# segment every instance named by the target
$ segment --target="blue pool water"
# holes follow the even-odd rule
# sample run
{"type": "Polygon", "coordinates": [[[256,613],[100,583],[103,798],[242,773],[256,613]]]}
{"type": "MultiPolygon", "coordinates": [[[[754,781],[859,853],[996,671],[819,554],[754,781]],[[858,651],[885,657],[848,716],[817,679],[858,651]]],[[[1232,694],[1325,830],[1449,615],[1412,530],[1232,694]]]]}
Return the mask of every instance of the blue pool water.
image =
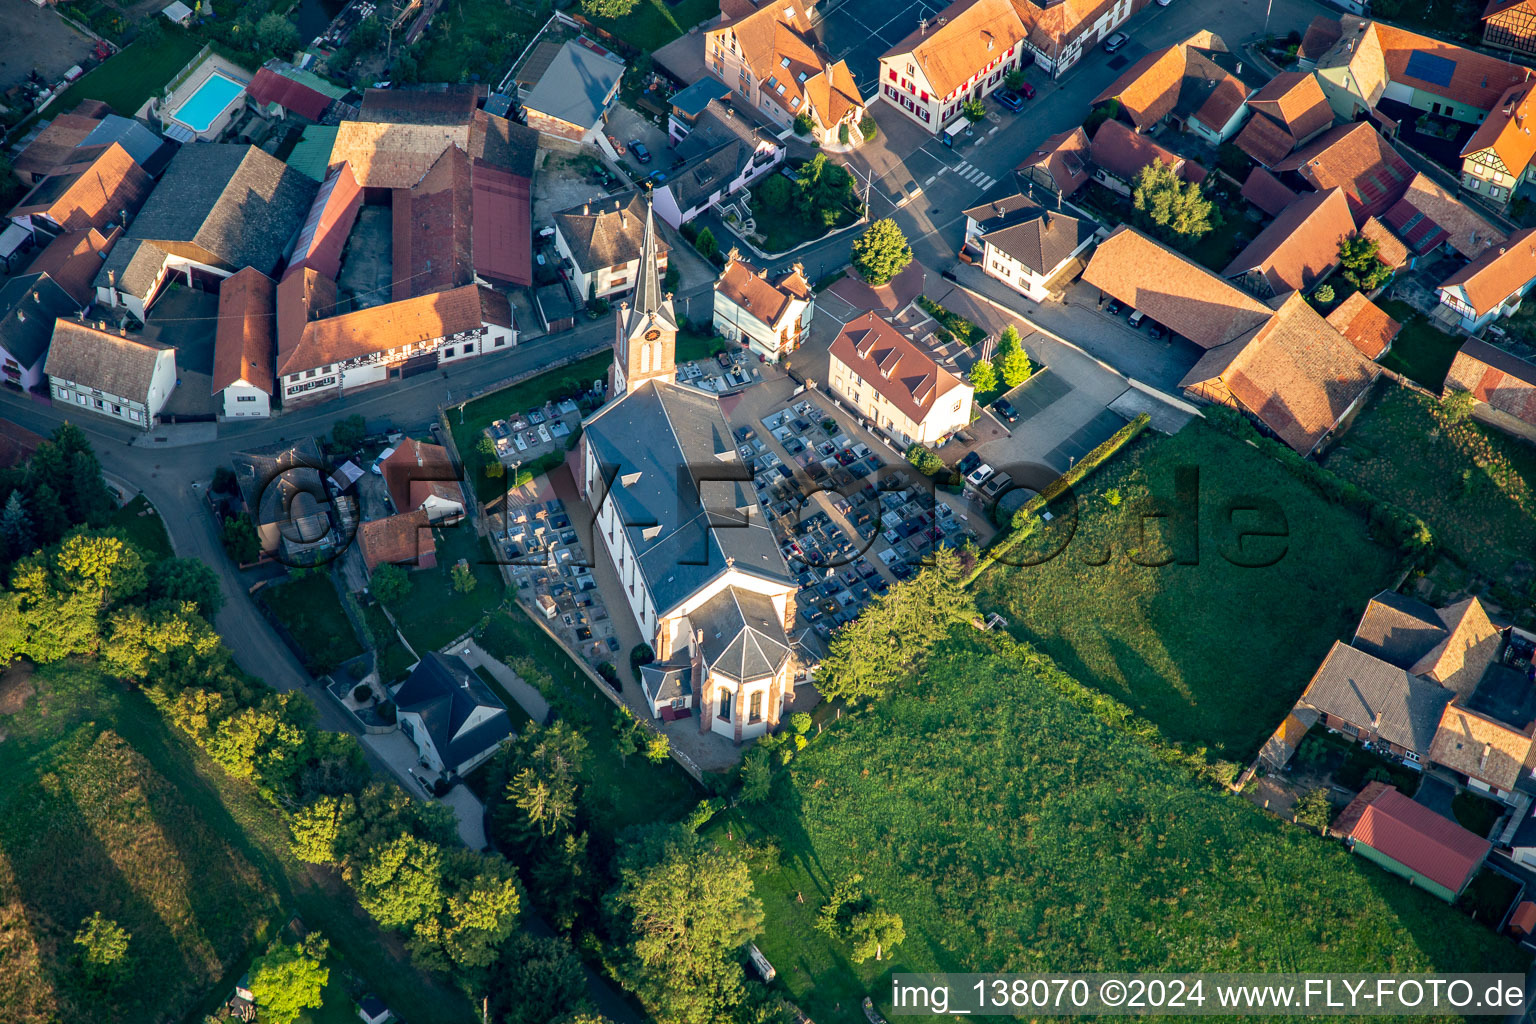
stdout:
{"type": "Polygon", "coordinates": [[[208,77],[188,99],[173,113],[175,119],[198,133],[206,131],[218,117],[245,88],[242,84],[215,72],[208,77]]]}

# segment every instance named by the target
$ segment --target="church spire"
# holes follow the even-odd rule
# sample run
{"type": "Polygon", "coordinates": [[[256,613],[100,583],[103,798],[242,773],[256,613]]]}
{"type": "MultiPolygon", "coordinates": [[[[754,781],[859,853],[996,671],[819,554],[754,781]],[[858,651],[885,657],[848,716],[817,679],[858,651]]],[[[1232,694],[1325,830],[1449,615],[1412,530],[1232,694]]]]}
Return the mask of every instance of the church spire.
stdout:
{"type": "Polygon", "coordinates": [[[675,345],[677,324],[672,296],[663,291],[662,255],[656,233],[652,206],[647,195],[645,224],[640,249],[635,288],[629,303],[621,303],[616,312],[615,362],[613,383],[616,396],[649,379],[673,380],[675,374],[675,345]]]}

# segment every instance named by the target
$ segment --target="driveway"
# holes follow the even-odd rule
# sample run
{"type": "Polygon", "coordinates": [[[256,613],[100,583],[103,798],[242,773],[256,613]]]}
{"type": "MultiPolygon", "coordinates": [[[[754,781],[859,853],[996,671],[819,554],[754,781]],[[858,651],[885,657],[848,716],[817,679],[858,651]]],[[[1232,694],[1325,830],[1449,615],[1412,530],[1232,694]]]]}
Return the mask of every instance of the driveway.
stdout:
{"type": "Polygon", "coordinates": [[[1414,797],[1415,802],[1452,821],[1456,821],[1452,805],[1456,792],[1455,788],[1445,781],[1435,776],[1426,774],[1423,779],[1419,788],[1414,797]]]}

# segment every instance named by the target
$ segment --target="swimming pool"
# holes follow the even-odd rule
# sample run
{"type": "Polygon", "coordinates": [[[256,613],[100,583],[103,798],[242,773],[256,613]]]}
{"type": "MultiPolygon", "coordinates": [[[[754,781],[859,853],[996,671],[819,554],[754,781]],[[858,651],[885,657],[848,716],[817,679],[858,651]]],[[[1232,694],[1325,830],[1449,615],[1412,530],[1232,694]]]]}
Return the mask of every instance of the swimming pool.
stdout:
{"type": "Polygon", "coordinates": [[[244,90],[242,84],[216,72],[208,77],[197,89],[173,114],[174,119],[197,133],[205,132],[244,90]]]}

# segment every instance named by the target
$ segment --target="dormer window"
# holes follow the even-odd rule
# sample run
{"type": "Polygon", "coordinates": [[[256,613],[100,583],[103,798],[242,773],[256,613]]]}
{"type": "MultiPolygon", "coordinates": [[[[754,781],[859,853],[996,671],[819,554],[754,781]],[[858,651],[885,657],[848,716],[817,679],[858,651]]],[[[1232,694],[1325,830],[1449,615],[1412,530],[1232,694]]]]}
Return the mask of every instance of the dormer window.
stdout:
{"type": "Polygon", "coordinates": [[[797,75],[797,79],[800,83],[804,83],[807,79],[807,73],[803,71],[797,75]]]}
{"type": "Polygon", "coordinates": [[[781,59],[781,67],[788,68],[790,65],[790,58],[786,56],[781,59]]]}
{"type": "Polygon", "coordinates": [[[797,97],[792,99],[790,106],[790,110],[796,110],[800,103],[800,99],[797,97]]]}

